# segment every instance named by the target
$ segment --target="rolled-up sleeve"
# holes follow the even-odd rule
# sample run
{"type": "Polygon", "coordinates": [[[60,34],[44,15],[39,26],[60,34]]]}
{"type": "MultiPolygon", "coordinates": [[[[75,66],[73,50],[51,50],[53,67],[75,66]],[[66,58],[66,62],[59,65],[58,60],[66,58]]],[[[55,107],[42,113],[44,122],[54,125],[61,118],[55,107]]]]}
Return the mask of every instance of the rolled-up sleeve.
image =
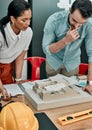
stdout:
{"type": "Polygon", "coordinates": [[[54,41],[55,43],[55,39],[56,35],[55,37],[54,27],[55,29],[54,19],[50,17],[47,21],[44,28],[44,32],[42,42],[42,48],[45,54],[47,55],[51,55],[49,48],[49,45],[53,43],[54,41]]]}

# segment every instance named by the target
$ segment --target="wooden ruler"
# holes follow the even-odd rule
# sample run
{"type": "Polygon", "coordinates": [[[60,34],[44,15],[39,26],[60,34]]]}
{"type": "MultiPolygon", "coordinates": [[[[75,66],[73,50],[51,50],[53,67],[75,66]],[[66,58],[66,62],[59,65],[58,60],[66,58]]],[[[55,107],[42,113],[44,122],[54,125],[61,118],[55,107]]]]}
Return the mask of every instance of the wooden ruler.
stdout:
{"type": "Polygon", "coordinates": [[[57,121],[60,125],[64,125],[72,123],[78,121],[88,118],[92,117],[92,109],[89,109],[87,110],[75,113],[68,115],[59,117],[57,120],[57,121]]]}

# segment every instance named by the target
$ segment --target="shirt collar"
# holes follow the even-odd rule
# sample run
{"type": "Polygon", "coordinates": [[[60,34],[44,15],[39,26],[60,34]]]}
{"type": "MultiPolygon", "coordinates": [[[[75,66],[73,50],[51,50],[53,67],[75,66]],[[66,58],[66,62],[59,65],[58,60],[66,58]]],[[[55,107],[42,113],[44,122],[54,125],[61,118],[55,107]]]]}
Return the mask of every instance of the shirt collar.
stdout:
{"type": "Polygon", "coordinates": [[[69,27],[70,27],[69,18],[69,14],[70,16],[69,11],[67,11],[66,16],[67,16],[66,19],[66,23],[68,26],[69,27]]]}
{"type": "Polygon", "coordinates": [[[20,33],[17,35],[15,34],[11,27],[10,23],[11,22],[7,23],[6,27],[9,33],[13,39],[14,40],[22,38],[21,37],[21,33],[23,31],[20,31],[20,33]]]}

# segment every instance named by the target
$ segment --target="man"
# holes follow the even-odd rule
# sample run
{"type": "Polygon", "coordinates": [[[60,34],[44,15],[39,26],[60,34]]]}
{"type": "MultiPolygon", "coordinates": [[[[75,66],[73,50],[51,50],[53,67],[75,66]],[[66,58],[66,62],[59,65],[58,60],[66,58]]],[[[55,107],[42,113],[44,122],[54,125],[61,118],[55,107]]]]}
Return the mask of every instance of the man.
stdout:
{"type": "Polygon", "coordinates": [[[92,94],[92,52],[92,18],[90,18],[92,14],[92,5],[91,1],[87,0],[75,0],[70,10],[68,11],[61,11],[56,13],[49,17],[46,23],[44,30],[43,41],[43,45],[42,43],[43,50],[46,55],[46,60],[47,58],[46,65],[46,72],[48,77],[56,74],[59,73],[63,74],[67,76],[78,75],[80,61],[81,49],[80,50],[81,45],[85,43],[86,50],[87,52],[89,66],[88,64],[88,85],[83,89],[85,90],[92,94]]]}

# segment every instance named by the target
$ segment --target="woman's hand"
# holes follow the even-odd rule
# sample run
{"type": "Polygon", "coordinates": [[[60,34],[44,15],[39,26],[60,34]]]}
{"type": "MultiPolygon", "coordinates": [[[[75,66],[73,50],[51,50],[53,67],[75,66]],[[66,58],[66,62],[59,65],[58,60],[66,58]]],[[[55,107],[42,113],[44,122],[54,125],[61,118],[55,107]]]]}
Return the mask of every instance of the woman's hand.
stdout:
{"type": "Polygon", "coordinates": [[[1,92],[3,96],[4,99],[9,98],[11,97],[11,93],[10,96],[5,88],[3,88],[1,92]]]}

